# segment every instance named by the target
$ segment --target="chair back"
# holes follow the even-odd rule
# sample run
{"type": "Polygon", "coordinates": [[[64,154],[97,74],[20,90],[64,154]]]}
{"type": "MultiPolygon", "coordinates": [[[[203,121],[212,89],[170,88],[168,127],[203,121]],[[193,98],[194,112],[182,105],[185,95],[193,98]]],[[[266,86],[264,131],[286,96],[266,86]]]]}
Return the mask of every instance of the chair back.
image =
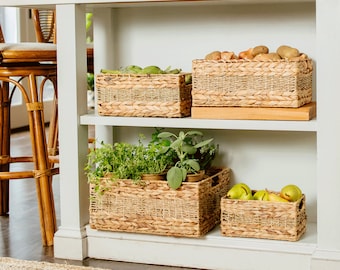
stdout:
{"type": "Polygon", "coordinates": [[[48,10],[32,9],[32,14],[37,42],[50,43],[56,43],[55,20],[56,17],[55,10],[48,10]]]}

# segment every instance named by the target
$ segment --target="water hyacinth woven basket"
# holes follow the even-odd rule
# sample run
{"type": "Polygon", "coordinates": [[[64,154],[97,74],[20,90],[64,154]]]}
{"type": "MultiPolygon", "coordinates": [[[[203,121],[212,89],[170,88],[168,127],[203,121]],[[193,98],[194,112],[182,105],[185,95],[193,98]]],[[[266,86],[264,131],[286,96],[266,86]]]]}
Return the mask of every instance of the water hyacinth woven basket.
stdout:
{"type": "Polygon", "coordinates": [[[299,240],[306,230],[307,217],[306,216],[306,209],[305,194],[297,202],[280,202],[253,200],[243,200],[229,199],[226,197],[221,198],[221,234],[230,237],[244,237],[268,239],[279,240],[295,241],[299,240]]]}
{"type": "Polygon", "coordinates": [[[245,60],[231,60],[227,61],[219,60],[204,60],[198,59],[192,61],[192,79],[193,85],[192,94],[193,102],[192,106],[199,107],[204,106],[208,106],[212,107],[217,106],[227,107],[231,106],[238,107],[284,107],[295,108],[300,107],[312,101],[312,79],[313,63],[311,59],[288,61],[289,60],[267,61],[245,60]]]}
{"type": "Polygon", "coordinates": [[[120,180],[113,182],[108,179],[103,178],[104,194],[100,195],[94,191],[93,185],[90,185],[91,200],[90,203],[90,227],[94,229],[112,231],[142,233],[171,236],[192,237],[199,237],[204,235],[212,229],[220,222],[220,200],[226,194],[230,177],[230,168],[220,168],[210,172],[204,179],[198,182],[183,182],[181,187],[176,190],[170,189],[165,180],[146,180],[140,184],[136,184],[129,180],[120,180]]]}
{"type": "Polygon", "coordinates": [[[96,77],[97,103],[98,114],[104,116],[150,117],[172,117],[176,118],[190,116],[192,99],[191,94],[192,85],[185,83],[185,73],[179,74],[98,74],[96,77]]]}

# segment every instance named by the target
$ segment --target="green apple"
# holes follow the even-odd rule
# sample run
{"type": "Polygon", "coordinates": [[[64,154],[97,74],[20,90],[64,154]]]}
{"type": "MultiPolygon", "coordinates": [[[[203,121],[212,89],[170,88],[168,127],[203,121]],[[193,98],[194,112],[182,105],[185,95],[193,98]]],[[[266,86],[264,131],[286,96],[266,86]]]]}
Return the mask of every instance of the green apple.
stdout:
{"type": "Polygon", "coordinates": [[[301,189],[297,186],[293,184],[291,184],[282,188],[280,194],[281,197],[291,202],[292,202],[296,201],[300,199],[302,195],[301,189]]]}
{"type": "Polygon", "coordinates": [[[289,201],[281,197],[281,196],[274,193],[271,193],[271,191],[268,195],[268,197],[269,201],[278,202],[289,202],[289,201]]]}
{"type": "Polygon", "coordinates": [[[247,185],[243,183],[239,183],[237,184],[236,184],[228,191],[226,196],[230,199],[241,199],[239,198],[246,196],[250,196],[247,194],[252,194],[251,190],[248,185],[247,185]]]}
{"type": "Polygon", "coordinates": [[[253,196],[251,192],[250,193],[246,193],[246,192],[242,194],[239,198],[241,200],[253,200],[253,196]]]}
{"type": "Polygon", "coordinates": [[[269,194],[267,190],[258,190],[258,192],[257,190],[253,196],[253,199],[256,200],[268,201],[269,200],[268,196],[269,194]]]}

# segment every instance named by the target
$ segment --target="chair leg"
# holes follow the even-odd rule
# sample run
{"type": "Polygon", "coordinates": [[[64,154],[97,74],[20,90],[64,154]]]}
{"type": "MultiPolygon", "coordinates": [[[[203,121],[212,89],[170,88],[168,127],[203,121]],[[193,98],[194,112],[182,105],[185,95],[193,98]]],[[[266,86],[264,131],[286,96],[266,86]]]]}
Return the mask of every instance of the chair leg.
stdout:
{"type": "Polygon", "coordinates": [[[30,131],[35,170],[35,177],[37,184],[37,192],[40,214],[43,245],[48,246],[53,245],[54,234],[57,228],[52,187],[52,181],[51,166],[48,159],[48,153],[44,123],[43,108],[42,101],[39,101],[39,97],[37,91],[36,78],[32,73],[29,77],[29,87],[31,98],[31,103],[27,104],[28,110],[30,131]]]}
{"type": "MultiPolygon", "coordinates": [[[[0,171],[4,172],[9,171],[9,162],[8,158],[10,155],[10,113],[9,90],[9,84],[6,82],[0,82],[0,171]]],[[[7,215],[9,211],[9,180],[2,180],[0,183],[0,215],[7,215]]]]}
{"type": "Polygon", "coordinates": [[[53,102],[53,110],[51,115],[49,127],[48,146],[48,153],[50,156],[54,156],[58,155],[58,106],[56,98],[53,102]]]}

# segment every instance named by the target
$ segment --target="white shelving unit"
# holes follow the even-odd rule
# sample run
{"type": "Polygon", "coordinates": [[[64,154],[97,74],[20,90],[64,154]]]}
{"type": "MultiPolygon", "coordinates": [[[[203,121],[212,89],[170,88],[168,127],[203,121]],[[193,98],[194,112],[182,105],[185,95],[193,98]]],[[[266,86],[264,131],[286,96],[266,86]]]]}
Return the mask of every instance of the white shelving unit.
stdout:
{"type": "Polygon", "coordinates": [[[217,269],[340,269],[340,217],[336,214],[340,206],[340,172],[338,163],[340,159],[340,133],[338,101],[340,97],[340,82],[338,78],[340,54],[336,54],[340,45],[340,32],[336,31],[340,21],[340,0],[306,0],[302,1],[282,0],[161,1],[51,0],[2,0],[0,6],[45,7],[56,6],[58,29],[58,76],[60,123],[60,162],[61,225],[56,233],[54,251],[56,257],[80,260],[86,257],[146,263],[217,269]],[[153,127],[201,129],[219,142],[222,156],[216,161],[233,169],[233,181],[247,181],[253,188],[267,187],[275,190],[290,181],[300,185],[306,195],[308,221],[307,232],[300,241],[294,242],[221,237],[218,227],[201,239],[192,239],[125,233],[103,232],[93,230],[88,227],[88,185],[83,171],[87,150],[87,125],[96,125],[96,138],[109,142],[113,140],[133,140],[139,132],[152,133],[153,127]],[[86,10],[94,11],[95,71],[99,72],[100,68],[132,64],[144,65],[153,64],[163,66],[172,65],[190,71],[192,59],[203,57],[208,52],[214,50],[230,50],[239,51],[258,44],[265,44],[273,49],[282,44],[289,43],[305,52],[315,60],[314,98],[317,102],[317,119],[310,121],[258,121],[148,118],[102,117],[86,112],[86,71],[84,14],[86,10]]]}

